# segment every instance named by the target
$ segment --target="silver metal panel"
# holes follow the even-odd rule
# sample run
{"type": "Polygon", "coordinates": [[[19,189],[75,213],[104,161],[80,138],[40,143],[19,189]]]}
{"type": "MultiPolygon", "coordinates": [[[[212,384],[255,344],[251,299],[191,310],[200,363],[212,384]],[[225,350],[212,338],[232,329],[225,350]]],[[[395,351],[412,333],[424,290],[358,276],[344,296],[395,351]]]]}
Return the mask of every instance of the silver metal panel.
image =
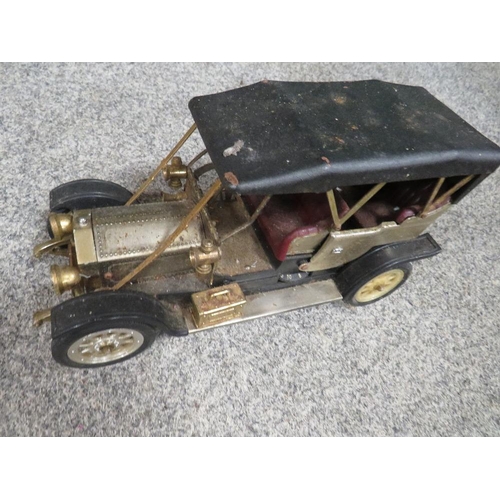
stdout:
{"type": "Polygon", "coordinates": [[[237,323],[271,315],[278,314],[298,309],[341,300],[342,296],[332,280],[326,280],[288,288],[246,296],[247,301],[243,308],[243,312],[242,317],[228,321],[222,323],[201,328],[197,328],[192,317],[191,309],[185,310],[185,318],[189,333],[194,333],[218,327],[237,323]]]}
{"type": "Polygon", "coordinates": [[[287,251],[287,255],[294,255],[306,253],[311,253],[315,251],[327,236],[330,232],[327,230],[323,230],[316,234],[295,238],[291,243],[287,251]]]}
{"type": "Polygon", "coordinates": [[[94,238],[92,228],[92,215],[91,210],[81,210],[73,212],[73,233],[77,262],[79,266],[88,266],[96,263],[97,258],[95,250],[94,238]]]}
{"type": "Polygon", "coordinates": [[[308,263],[302,266],[301,270],[310,272],[334,268],[356,259],[374,247],[385,244],[413,239],[420,235],[424,231],[440,216],[452,206],[448,204],[430,213],[425,218],[411,217],[398,225],[394,222],[385,222],[378,226],[371,228],[348,230],[332,231],[326,241],[308,263]]]}
{"type": "MultiPolygon", "coordinates": [[[[185,276],[185,272],[190,270],[194,272],[187,252],[172,254],[163,254],[154,261],[139,273],[134,280],[142,280],[149,277],[155,277],[155,279],[175,274],[179,274],[185,276]]],[[[119,281],[127,275],[140,264],[142,260],[133,259],[135,260],[115,261],[101,264],[101,269],[105,272],[111,273],[114,281],[119,281]]]]}
{"type": "MultiPolygon", "coordinates": [[[[117,207],[98,208],[92,211],[94,233],[97,259],[100,263],[148,256],[175,230],[181,221],[195,205],[189,200],[182,200],[165,203],[157,203],[117,207]]],[[[201,219],[198,215],[189,226],[173,243],[164,253],[169,254],[188,251],[190,247],[201,245],[202,235],[202,224],[201,219]]]]}

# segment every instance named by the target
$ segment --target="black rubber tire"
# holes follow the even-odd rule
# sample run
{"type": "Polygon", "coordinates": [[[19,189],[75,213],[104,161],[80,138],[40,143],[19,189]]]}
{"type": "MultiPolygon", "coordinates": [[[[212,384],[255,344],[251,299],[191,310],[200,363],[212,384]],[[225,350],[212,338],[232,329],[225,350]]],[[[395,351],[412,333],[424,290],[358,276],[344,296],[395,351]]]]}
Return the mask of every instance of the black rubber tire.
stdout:
{"type": "Polygon", "coordinates": [[[407,281],[411,274],[412,270],[412,266],[410,262],[402,263],[389,267],[378,269],[371,272],[367,272],[359,276],[349,284],[349,286],[343,291],[343,301],[353,306],[364,306],[372,304],[389,296],[397,290],[407,281]],[[398,285],[387,293],[373,300],[365,302],[360,302],[355,299],[355,297],[358,292],[363,286],[376,277],[391,270],[395,270],[398,269],[404,272],[404,278],[398,283],[398,285]]]}
{"type": "Polygon", "coordinates": [[[73,298],[54,307],[51,315],[52,337],[52,356],[57,362],[66,366],[81,368],[93,368],[105,366],[125,361],[140,354],[152,345],[160,331],[165,330],[165,311],[161,303],[151,296],[137,292],[112,292],[106,291],[87,294],[73,298]],[[138,349],[120,358],[109,361],[92,363],[76,362],[69,357],[69,350],[73,343],[89,334],[114,328],[135,330],[143,336],[143,343],[138,349]]]}
{"type": "Polygon", "coordinates": [[[95,179],[82,179],[63,184],[50,191],[50,212],[65,212],[74,210],[124,205],[132,196],[132,193],[125,188],[112,182],[95,179]]]}
{"type": "MultiPolygon", "coordinates": [[[[123,206],[132,197],[132,193],[125,188],[112,182],[95,179],[82,179],[63,184],[50,191],[50,212],[61,213],[65,213],[75,210],[97,208],[113,206],[123,206]]],[[[47,220],[47,229],[51,238],[53,238],[53,233],[47,220]]]]}
{"type": "Polygon", "coordinates": [[[125,319],[119,320],[120,319],[103,321],[83,326],[77,330],[59,337],[53,340],[51,346],[53,358],[59,363],[66,366],[77,368],[96,368],[110,365],[125,361],[140,354],[152,345],[158,333],[155,329],[144,323],[136,323],[125,319]],[[73,343],[85,336],[102,330],[113,329],[118,329],[123,328],[136,330],[140,332],[144,339],[143,344],[135,351],[128,355],[114,360],[101,363],[78,363],[69,358],[69,350],[73,343]]]}

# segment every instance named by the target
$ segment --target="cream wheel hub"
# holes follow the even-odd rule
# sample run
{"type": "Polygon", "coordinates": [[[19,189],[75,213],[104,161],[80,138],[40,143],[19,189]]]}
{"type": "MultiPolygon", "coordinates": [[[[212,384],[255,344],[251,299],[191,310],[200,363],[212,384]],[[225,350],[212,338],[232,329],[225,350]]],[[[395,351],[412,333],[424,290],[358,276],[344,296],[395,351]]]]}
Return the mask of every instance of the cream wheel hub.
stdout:
{"type": "Polygon", "coordinates": [[[144,337],[138,330],[123,328],[113,328],[92,333],[85,336],[79,339],[72,344],[68,350],[68,357],[74,362],[82,364],[100,364],[105,363],[119,359],[129,355],[138,350],[144,344],[144,337]]]}
{"type": "Polygon", "coordinates": [[[361,303],[366,302],[370,302],[380,298],[386,295],[393,290],[403,281],[405,274],[403,270],[399,269],[394,269],[385,272],[377,276],[366,283],[358,290],[354,298],[356,301],[361,303]]]}

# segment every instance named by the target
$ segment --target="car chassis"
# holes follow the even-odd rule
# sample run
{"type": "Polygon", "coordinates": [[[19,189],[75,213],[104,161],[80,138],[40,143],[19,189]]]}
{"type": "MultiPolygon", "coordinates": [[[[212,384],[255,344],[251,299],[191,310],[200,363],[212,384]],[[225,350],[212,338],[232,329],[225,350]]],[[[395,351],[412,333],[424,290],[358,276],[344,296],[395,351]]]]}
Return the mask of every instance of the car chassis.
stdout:
{"type": "Polygon", "coordinates": [[[196,122],[134,194],[117,184],[93,179],[76,180],[51,190],[48,226],[51,239],[34,247],[36,258],[45,254],[64,255],[70,260],[68,266],[51,266],[51,277],[57,293],[71,292],[75,297],[34,315],[35,324],[51,321],[53,358],[64,365],[83,368],[101,366],[125,360],[149,348],[160,331],[178,336],[305,307],[341,300],[355,306],[371,304],[395,291],[410,277],[412,261],[434,256],[442,250],[426,230],[438,218],[499,167],[500,149],[422,88],[374,81],[314,83],[264,81],[241,89],[191,99],[190,108],[196,122]],[[206,148],[185,165],[177,153],[197,128],[206,148]],[[143,192],[162,172],[171,189],[154,202],[144,200],[143,192]],[[212,175],[217,174],[209,189],[202,190],[202,176],[212,175]],[[195,168],[206,154],[212,161],[195,168]]]}

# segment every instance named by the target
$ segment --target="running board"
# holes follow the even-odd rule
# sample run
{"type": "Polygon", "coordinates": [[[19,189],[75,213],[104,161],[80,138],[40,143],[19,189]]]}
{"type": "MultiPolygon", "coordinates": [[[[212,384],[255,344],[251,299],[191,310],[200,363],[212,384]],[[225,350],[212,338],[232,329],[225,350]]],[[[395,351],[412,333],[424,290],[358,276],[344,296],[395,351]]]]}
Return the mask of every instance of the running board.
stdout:
{"type": "Polygon", "coordinates": [[[266,292],[259,293],[246,296],[246,302],[243,307],[242,316],[237,318],[214,325],[198,328],[194,322],[191,309],[185,312],[185,318],[187,327],[189,333],[195,333],[222,326],[230,325],[267,316],[283,313],[302,308],[314,306],[330,302],[341,300],[342,296],[335,284],[332,280],[327,280],[266,292]]]}

